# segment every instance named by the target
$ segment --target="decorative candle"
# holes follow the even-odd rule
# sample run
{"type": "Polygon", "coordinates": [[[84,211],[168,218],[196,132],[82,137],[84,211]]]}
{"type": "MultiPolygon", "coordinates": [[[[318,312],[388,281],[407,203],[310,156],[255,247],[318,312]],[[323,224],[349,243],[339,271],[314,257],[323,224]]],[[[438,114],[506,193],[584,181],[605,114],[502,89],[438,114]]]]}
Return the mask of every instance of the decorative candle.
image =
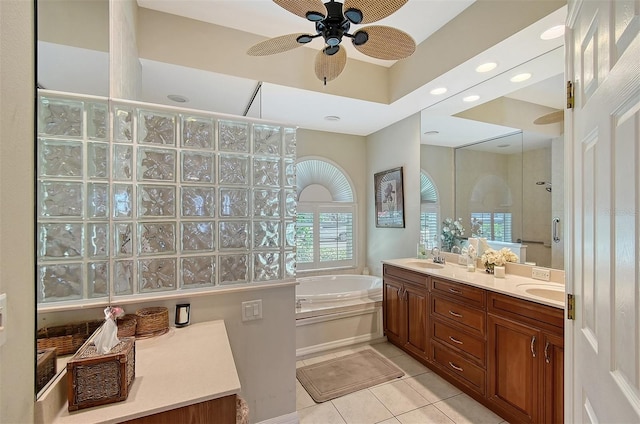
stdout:
{"type": "Polygon", "coordinates": [[[501,266],[495,266],[494,269],[494,276],[497,278],[505,278],[505,267],[501,266]]]}

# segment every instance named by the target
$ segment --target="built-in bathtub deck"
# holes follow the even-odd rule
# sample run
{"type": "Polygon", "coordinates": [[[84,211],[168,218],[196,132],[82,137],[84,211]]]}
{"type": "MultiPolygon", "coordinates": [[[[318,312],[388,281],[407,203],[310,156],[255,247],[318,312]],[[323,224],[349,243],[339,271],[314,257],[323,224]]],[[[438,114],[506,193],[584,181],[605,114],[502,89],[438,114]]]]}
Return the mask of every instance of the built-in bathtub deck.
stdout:
{"type": "Polygon", "coordinates": [[[383,339],[382,312],[382,287],[366,297],[359,297],[314,301],[302,300],[296,308],[296,353],[298,357],[329,350],[374,340],[383,339]]]}

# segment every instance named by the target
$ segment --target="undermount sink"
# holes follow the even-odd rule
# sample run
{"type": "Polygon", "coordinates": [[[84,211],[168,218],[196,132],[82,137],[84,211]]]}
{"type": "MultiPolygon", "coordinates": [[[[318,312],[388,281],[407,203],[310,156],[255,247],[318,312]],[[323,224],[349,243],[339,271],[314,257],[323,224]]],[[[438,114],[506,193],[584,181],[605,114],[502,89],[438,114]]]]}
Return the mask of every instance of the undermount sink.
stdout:
{"type": "Polygon", "coordinates": [[[428,269],[442,269],[444,265],[433,263],[434,262],[410,261],[412,262],[407,262],[407,265],[423,268],[428,269]]]}
{"type": "Polygon", "coordinates": [[[551,300],[560,302],[564,302],[565,295],[565,291],[563,286],[548,284],[542,284],[536,283],[532,284],[528,283],[518,285],[518,288],[522,289],[526,294],[537,297],[551,300]]]}

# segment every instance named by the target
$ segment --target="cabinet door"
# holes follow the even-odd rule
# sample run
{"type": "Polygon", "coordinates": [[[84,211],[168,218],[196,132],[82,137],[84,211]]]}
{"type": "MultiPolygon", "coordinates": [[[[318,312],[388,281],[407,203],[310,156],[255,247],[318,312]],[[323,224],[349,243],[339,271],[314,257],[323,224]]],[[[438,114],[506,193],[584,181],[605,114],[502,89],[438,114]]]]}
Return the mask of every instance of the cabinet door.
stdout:
{"type": "Polygon", "coordinates": [[[383,303],[384,331],[390,341],[397,343],[399,342],[403,344],[405,339],[404,330],[406,326],[406,319],[403,298],[403,285],[390,279],[384,279],[383,303]]]}
{"type": "Polygon", "coordinates": [[[564,356],[564,341],[561,335],[544,334],[544,349],[543,353],[544,365],[544,422],[549,424],[554,423],[562,423],[564,419],[564,394],[563,390],[564,356]]]}
{"type": "Polygon", "coordinates": [[[489,384],[488,391],[488,400],[511,417],[510,421],[529,423],[540,423],[539,414],[541,392],[540,387],[540,355],[544,354],[539,347],[542,343],[540,339],[542,335],[538,329],[495,316],[489,314],[488,319],[489,326],[488,337],[489,352],[488,361],[489,384]]]}
{"type": "Polygon", "coordinates": [[[428,349],[427,319],[428,315],[427,290],[410,286],[412,285],[405,285],[404,290],[404,299],[407,312],[407,343],[406,348],[427,359],[428,349]]]}

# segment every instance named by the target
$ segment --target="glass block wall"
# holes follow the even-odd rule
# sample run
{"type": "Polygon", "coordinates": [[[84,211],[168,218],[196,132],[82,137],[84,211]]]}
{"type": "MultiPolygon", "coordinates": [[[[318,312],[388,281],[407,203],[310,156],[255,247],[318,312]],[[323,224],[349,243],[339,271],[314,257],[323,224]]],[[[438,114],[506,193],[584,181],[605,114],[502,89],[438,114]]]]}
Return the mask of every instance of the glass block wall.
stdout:
{"type": "Polygon", "coordinates": [[[231,117],[220,117],[210,113],[93,97],[77,97],[42,90],[38,96],[37,157],[37,299],[43,306],[65,302],[81,303],[100,299],[189,290],[212,290],[221,285],[279,281],[295,278],[294,222],[296,213],[295,167],[296,129],[231,117]]]}

